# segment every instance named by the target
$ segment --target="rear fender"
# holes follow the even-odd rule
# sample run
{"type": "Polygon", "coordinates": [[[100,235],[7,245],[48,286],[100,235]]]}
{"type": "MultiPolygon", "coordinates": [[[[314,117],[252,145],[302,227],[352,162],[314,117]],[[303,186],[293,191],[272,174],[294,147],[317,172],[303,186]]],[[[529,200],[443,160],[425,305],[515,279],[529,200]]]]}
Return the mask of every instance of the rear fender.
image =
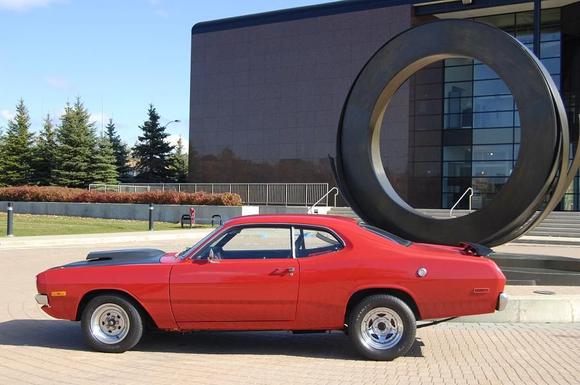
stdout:
{"type": "Polygon", "coordinates": [[[358,288],[350,294],[347,304],[344,310],[345,325],[348,323],[349,314],[353,307],[364,298],[372,295],[383,294],[391,295],[404,301],[412,310],[415,316],[416,320],[421,320],[421,315],[419,307],[413,295],[405,288],[398,286],[388,285],[390,286],[372,285],[361,287],[358,288]]]}

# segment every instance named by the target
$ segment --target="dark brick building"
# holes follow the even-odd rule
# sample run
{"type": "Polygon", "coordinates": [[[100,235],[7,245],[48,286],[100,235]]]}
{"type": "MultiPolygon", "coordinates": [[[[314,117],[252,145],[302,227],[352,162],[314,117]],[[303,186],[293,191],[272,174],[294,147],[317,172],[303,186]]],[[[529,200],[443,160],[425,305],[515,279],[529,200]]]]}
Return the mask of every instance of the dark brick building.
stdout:
{"type": "MultiPolygon", "coordinates": [[[[544,0],[540,22],[540,34],[535,37],[533,2],[488,0],[421,2],[410,0],[359,0],[338,2],[195,24],[192,30],[190,125],[190,182],[334,182],[328,156],[334,156],[336,135],[341,109],[353,80],[371,55],[393,36],[415,25],[439,18],[468,18],[490,23],[510,33],[532,49],[534,38],[538,39],[541,59],[560,89],[568,109],[571,127],[578,129],[578,95],[580,91],[580,1],[544,0]]],[[[507,180],[517,160],[520,130],[517,108],[509,90],[492,69],[475,60],[454,59],[434,64],[416,74],[399,91],[385,114],[381,133],[383,163],[398,192],[414,207],[432,208],[449,207],[470,185],[476,190],[475,207],[485,205],[507,180]]],[[[562,210],[579,210],[578,183],[577,179],[560,206],[562,210]]]]}

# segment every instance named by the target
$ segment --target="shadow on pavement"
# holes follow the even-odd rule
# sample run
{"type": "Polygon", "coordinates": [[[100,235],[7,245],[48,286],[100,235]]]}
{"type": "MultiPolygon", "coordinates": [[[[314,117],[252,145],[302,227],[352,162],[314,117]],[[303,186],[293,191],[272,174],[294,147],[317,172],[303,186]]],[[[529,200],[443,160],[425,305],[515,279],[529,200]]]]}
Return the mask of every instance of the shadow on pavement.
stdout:
{"type": "MultiPolygon", "coordinates": [[[[209,332],[175,333],[151,331],[144,335],[143,340],[132,350],[148,352],[163,352],[201,354],[240,354],[263,355],[280,355],[315,358],[342,359],[357,359],[361,358],[354,350],[348,337],[340,332],[308,334],[294,334],[287,332],[209,332]]],[[[79,322],[52,320],[11,320],[0,324],[0,345],[43,347],[68,350],[88,350],[84,343],[79,322]]],[[[411,357],[423,357],[422,350],[423,343],[418,338],[406,356],[411,357]]]]}
{"type": "Polygon", "coordinates": [[[86,350],[81,332],[79,323],[70,321],[18,319],[0,323],[0,345],[25,346],[32,346],[71,350],[86,350]]]}

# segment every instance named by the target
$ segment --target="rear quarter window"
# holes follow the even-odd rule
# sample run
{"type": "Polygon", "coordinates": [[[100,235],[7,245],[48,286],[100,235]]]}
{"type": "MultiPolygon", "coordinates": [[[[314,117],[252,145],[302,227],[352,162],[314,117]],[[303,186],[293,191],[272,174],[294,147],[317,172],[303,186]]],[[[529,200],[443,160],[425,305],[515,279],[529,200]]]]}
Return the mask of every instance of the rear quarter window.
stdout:
{"type": "Polygon", "coordinates": [[[328,231],[323,229],[309,228],[295,228],[294,237],[296,256],[299,258],[309,257],[334,252],[339,250],[344,247],[343,243],[335,235],[328,231]]]}

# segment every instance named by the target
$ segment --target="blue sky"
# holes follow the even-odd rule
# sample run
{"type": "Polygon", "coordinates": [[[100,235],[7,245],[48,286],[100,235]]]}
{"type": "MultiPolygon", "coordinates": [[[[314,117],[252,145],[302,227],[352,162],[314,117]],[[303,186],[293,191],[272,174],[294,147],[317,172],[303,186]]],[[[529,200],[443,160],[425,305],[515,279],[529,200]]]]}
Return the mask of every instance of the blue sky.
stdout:
{"type": "Polygon", "coordinates": [[[17,101],[22,97],[30,111],[34,130],[38,131],[44,116],[49,112],[57,122],[66,101],[72,102],[80,95],[100,130],[102,120],[113,118],[124,140],[133,145],[139,133],[138,127],[146,118],[146,107],[151,102],[156,106],[164,122],[179,118],[182,123],[170,125],[168,129],[175,140],[179,134],[188,139],[190,48],[190,29],[197,22],[326,2],[322,0],[216,0],[212,1],[158,0],[0,0],[0,127],[5,127],[7,120],[13,115],[17,101]]]}

